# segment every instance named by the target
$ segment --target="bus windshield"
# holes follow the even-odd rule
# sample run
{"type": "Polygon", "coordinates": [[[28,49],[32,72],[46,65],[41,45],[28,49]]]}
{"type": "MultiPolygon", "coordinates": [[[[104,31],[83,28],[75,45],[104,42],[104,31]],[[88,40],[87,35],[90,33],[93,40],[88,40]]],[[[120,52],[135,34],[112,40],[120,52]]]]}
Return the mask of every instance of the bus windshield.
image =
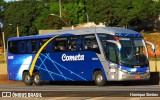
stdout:
{"type": "Polygon", "coordinates": [[[121,37],[120,36],[119,41],[122,47],[121,51],[119,55],[119,60],[120,64],[125,65],[133,66],[137,66],[148,65],[148,55],[145,43],[143,39],[141,38],[125,38],[121,37]]]}

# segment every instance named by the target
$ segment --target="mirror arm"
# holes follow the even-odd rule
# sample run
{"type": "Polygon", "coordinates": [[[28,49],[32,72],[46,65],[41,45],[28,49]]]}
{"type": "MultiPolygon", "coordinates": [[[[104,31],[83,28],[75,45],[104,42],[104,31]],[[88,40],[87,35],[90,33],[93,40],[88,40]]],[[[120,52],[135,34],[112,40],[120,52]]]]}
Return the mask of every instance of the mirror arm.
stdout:
{"type": "Polygon", "coordinates": [[[156,49],[155,51],[155,47],[154,44],[148,41],[146,41],[146,43],[151,45],[152,47],[152,52],[155,53],[156,49]]]}

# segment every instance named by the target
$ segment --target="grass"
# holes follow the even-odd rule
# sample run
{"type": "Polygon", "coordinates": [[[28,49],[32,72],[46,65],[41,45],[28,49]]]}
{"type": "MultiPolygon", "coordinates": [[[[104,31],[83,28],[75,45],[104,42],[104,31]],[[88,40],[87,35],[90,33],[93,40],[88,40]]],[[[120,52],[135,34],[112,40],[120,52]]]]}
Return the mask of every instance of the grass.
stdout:
{"type": "Polygon", "coordinates": [[[1,53],[0,56],[0,63],[4,63],[4,54],[1,53]]]}
{"type": "Polygon", "coordinates": [[[160,57],[154,58],[156,57],[149,57],[149,60],[152,61],[160,61],[160,57]]]}

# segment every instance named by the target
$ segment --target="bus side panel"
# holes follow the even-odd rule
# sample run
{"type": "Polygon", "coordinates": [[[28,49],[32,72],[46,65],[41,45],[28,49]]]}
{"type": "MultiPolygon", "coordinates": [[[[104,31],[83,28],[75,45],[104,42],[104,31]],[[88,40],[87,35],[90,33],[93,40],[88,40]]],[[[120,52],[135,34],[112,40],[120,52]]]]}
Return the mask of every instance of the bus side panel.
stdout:
{"type": "Polygon", "coordinates": [[[47,53],[40,54],[39,58],[38,59],[36,64],[35,69],[40,70],[42,80],[54,80],[71,81],[89,81],[93,80],[93,73],[94,69],[98,68],[103,70],[103,68],[100,61],[99,60],[96,54],[97,53],[86,51],[81,51],[79,52],[68,52],[50,53],[51,54],[47,53]],[[92,59],[97,58],[97,60],[95,61],[92,59]],[[75,60],[74,57],[77,57],[75,60]]]}
{"type": "Polygon", "coordinates": [[[22,75],[24,70],[29,70],[30,68],[31,63],[33,58],[34,58],[34,55],[30,54],[21,54],[23,55],[19,54],[18,55],[8,54],[8,55],[8,76],[9,80],[14,80],[21,81],[22,79],[22,75]]]}

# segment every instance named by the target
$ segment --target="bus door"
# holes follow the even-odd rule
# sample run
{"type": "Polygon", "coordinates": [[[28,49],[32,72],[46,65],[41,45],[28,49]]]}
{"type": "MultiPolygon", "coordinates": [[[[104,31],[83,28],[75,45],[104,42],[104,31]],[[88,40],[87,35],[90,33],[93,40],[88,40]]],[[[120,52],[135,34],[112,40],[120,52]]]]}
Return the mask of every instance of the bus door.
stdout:
{"type": "Polygon", "coordinates": [[[121,46],[119,42],[112,40],[107,40],[106,47],[106,53],[105,51],[107,62],[108,71],[107,74],[108,74],[107,77],[108,80],[112,80],[113,81],[118,79],[118,72],[117,67],[119,60],[118,62],[119,58],[118,60],[119,56],[119,53],[121,49],[121,46]]]}

